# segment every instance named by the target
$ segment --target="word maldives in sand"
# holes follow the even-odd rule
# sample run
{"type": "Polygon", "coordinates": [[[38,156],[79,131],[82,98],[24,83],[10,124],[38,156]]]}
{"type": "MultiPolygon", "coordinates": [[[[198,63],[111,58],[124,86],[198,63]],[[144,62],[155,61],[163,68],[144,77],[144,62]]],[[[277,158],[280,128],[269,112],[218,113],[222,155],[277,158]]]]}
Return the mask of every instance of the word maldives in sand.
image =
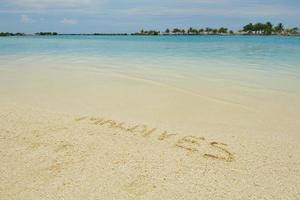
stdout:
{"type": "Polygon", "coordinates": [[[178,138],[179,134],[169,133],[168,131],[164,131],[160,132],[157,128],[150,128],[144,124],[138,124],[130,126],[123,122],[118,122],[114,120],[110,119],[101,118],[93,117],[81,117],[74,120],[78,122],[83,121],[88,122],[94,125],[96,125],[122,131],[140,135],[143,137],[147,138],[152,135],[156,135],[156,140],[160,141],[167,140],[171,138],[176,138],[174,146],[191,152],[197,152],[205,158],[207,158],[224,161],[230,162],[234,161],[234,155],[227,149],[228,145],[224,143],[220,142],[213,141],[209,142],[203,137],[199,137],[191,135],[178,138]],[[203,145],[207,146],[204,149],[209,151],[213,151],[215,153],[205,152],[200,152],[203,148],[200,148],[203,145]]]}

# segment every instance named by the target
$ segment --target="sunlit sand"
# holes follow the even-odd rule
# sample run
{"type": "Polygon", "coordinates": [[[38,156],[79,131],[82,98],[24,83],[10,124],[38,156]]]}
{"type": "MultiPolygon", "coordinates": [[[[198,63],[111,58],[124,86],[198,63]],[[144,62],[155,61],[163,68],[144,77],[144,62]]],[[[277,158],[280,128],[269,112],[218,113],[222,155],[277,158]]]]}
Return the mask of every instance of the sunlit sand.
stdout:
{"type": "MultiPolygon", "coordinates": [[[[121,61],[112,65],[94,61],[54,60],[46,57],[40,60],[36,59],[6,62],[8,67],[2,67],[0,73],[0,199],[74,199],[243,199],[295,199],[299,198],[300,159],[299,136],[300,124],[300,93],[292,83],[283,89],[274,89],[273,85],[278,80],[276,76],[267,76],[268,85],[260,88],[261,73],[253,74],[253,84],[248,84],[237,69],[230,72],[241,79],[229,79],[226,73],[202,70],[202,76],[166,71],[152,71],[147,68],[136,71],[128,71],[112,67],[122,65],[121,61]]],[[[283,76],[283,80],[292,80],[290,76],[283,76]]],[[[296,77],[293,83],[299,81],[296,77]]]]}

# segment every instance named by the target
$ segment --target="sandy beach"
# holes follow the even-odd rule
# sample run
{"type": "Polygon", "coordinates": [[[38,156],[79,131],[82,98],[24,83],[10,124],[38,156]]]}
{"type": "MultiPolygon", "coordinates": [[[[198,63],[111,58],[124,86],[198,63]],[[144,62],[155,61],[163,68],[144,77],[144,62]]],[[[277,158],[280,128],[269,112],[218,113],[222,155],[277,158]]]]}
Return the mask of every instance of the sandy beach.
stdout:
{"type": "MultiPolygon", "coordinates": [[[[32,96],[27,93],[15,93],[1,98],[0,137],[0,174],[0,199],[172,199],[299,199],[300,152],[299,143],[299,118],[284,118],[293,114],[299,114],[297,110],[288,109],[288,104],[284,109],[276,107],[279,100],[268,104],[270,112],[260,112],[251,108],[251,101],[245,106],[220,100],[203,98],[147,83],[140,83],[138,89],[134,84],[126,89],[126,94],[122,93],[116,80],[107,93],[102,89],[103,96],[97,97],[91,93],[73,98],[75,93],[64,94],[58,89],[48,95],[41,90],[33,91],[38,96],[32,96]],[[148,91],[148,93],[140,93],[135,90],[148,91]]],[[[130,80],[137,84],[141,80],[130,80]]],[[[27,87],[20,84],[17,88],[27,87]]],[[[76,92],[80,92],[80,88],[76,87],[76,92]]],[[[295,98],[292,94],[290,102],[295,98]]],[[[48,88],[45,82],[43,88],[48,88]]]]}
{"type": "Polygon", "coordinates": [[[299,136],[293,135],[288,136],[279,134],[275,137],[267,134],[254,135],[246,131],[240,135],[233,134],[229,136],[225,134],[211,135],[204,132],[198,132],[190,133],[165,130],[160,127],[144,127],[134,128],[137,124],[133,122],[124,122],[121,126],[118,121],[100,116],[77,116],[35,109],[31,107],[21,107],[10,104],[3,104],[1,108],[0,132],[1,158],[0,173],[1,171],[0,188],[1,199],[129,199],[259,199],[263,197],[267,199],[297,199],[299,195],[299,136]]]}
{"type": "Polygon", "coordinates": [[[28,56],[2,57],[0,71],[0,200],[42,200],[118,199],[122,200],[141,199],[185,199],[189,200],[210,199],[216,200],[231,199],[250,200],[273,199],[296,200],[300,198],[300,134],[300,111],[299,76],[292,70],[271,72],[251,67],[241,62],[230,63],[209,61],[185,60],[168,61],[165,57],[153,61],[100,58],[50,55],[28,56]]]}

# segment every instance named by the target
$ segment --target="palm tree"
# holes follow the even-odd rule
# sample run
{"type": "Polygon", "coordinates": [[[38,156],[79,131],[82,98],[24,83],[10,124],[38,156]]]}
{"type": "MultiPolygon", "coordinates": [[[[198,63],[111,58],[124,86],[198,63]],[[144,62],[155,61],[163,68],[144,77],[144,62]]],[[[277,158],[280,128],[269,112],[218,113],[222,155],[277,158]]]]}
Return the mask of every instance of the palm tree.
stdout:
{"type": "Polygon", "coordinates": [[[282,23],[279,23],[278,25],[274,27],[274,31],[277,33],[281,34],[284,30],[284,27],[282,23]]]}
{"type": "Polygon", "coordinates": [[[165,31],[165,33],[169,34],[170,32],[171,31],[167,28],[165,31]]]}
{"type": "Polygon", "coordinates": [[[187,31],[188,34],[192,34],[193,32],[193,28],[191,26],[187,31]]]}
{"type": "Polygon", "coordinates": [[[219,27],[218,33],[222,34],[226,34],[228,32],[228,28],[221,27],[220,29],[219,27]]]}
{"type": "Polygon", "coordinates": [[[245,32],[249,33],[247,34],[252,34],[253,30],[254,32],[254,27],[252,23],[250,23],[244,26],[242,31],[245,32]]]}
{"type": "Polygon", "coordinates": [[[177,28],[175,28],[171,31],[175,34],[177,34],[181,32],[181,30],[177,28]]]}
{"type": "Polygon", "coordinates": [[[299,28],[295,27],[294,28],[286,29],[286,31],[288,34],[289,35],[295,35],[299,34],[299,28]]]}
{"type": "Polygon", "coordinates": [[[205,31],[208,35],[209,34],[214,30],[208,27],[205,29],[205,31]]]}
{"type": "Polygon", "coordinates": [[[198,30],[191,27],[190,27],[187,32],[189,34],[197,34],[200,32],[198,30]]]}
{"type": "Polygon", "coordinates": [[[255,34],[260,34],[265,33],[265,31],[269,25],[265,24],[259,22],[259,23],[254,24],[253,27],[255,34]]]}
{"type": "Polygon", "coordinates": [[[201,34],[204,32],[204,29],[202,28],[197,31],[197,32],[201,34]]]}
{"type": "Polygon", "coordinates": [[[268,23],[264,24],[264,34],[267,35],[271,35],[273,30],[273,24],[272,26],[271,22],[266,22],[268,23]]]}

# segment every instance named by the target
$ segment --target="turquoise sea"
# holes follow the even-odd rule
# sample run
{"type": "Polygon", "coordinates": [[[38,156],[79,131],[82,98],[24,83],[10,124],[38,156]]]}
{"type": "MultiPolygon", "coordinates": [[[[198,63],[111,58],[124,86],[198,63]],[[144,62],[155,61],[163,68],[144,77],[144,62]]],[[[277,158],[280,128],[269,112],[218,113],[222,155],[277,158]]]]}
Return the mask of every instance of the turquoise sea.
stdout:
{"type": "MultiPolygon", "coordinates": [[[[281,100],[273,105],[275,106],[292,102],[290,110],[297,109],[300,92],[300,37],[262,36],[27,36],[23,37],[6,37],[0,38],[0,88],[3,98],[9,101],[24,99],[30,103],[35,102],[57,102],[52,98],[64,100],[66,105],[71,105],[71,99],[86,97],[101,101],[97,91],[101,91],[103,99],[114,96],[115,99],[123,99],[124,106],[134,101],[127,96],[136,96],[136,89],[150,100],[159,93],[155,90],[165,88],[166,93],[173,90],[180,93],[185,97],[210,99],[221,102],[225,102],[258,110],[274,99],[281,100]],[[126,93],[120,91],[121,86],[126,93]],[[144,84],[149,85],[143,88],[144,84]],[[152,89],[146,88],[152,86],[152,89]]],[[[161,107],[168,103],[161,101],[161,107]]],[[[113,105],[118,102],[108,100],[113,105]]],[[[78,105],[74,101],[74,108],[78,105]]]]}
{"type": "MultiPolygon", "coordinates": [[[[298,91],[299,87],[293,86],[299,86],[300,68],[300,37],[258,36],[144,36],[38,36],[29,36],[25,37],[18,37],[0,38],[0,67],[6,64],[13,62],[21,61],[28,58],[28,62],[36,62],[36,56],[41,60],[48,58],[50,61],[69,60],[69,63],[76,62],[86,63],[86,67],[102,67],[97,65],[97,60],[119,70],[126,72],[133,71],[151,70],[153,69],[166,71],[167,70],[170,76],[181,73],[192,76],[196,74],[201,78],[201,73],[207,71],[212,72],[212,77],[219,75],[225,78],[236,80],[241,76],[241,81],[246,79],[251,82],[256,83],[257,79],[251,78],[251,74],[261,76],[261,78],[268,78],[268,76],[282,76],[283,80],[289,81],[292,83],[280,83],[288,86],[276,85],[280,88],[289,89],[288,85],[298,91]],[[213,74],[214,70],[217,74],[213,74]]],[[[169,77],[160,77],[163,79],[169,77]]]]}
{"type": "Polygon", "coordinates": [[[252,36],[50,36],[0,37],[0,199],[145,199],[249,199],[253,200],[264,199],[299,199],[300,175],[300,37],[252,36]]]}
{"type": "Polygon", "coordinates": [[[0,171],[3,191],[16,199],[19,195],[28,199],[44,197],[53,199],[78,197],[93,198],[115,195],[116,199],[161,199],[163,193],[167,199],[198,199],[202,196],[206,199],[275,199],[299,199],[300,147],[300,37],[218,36],[61,36],[0,37],[0,136],[1,158],[0,171]]]}

